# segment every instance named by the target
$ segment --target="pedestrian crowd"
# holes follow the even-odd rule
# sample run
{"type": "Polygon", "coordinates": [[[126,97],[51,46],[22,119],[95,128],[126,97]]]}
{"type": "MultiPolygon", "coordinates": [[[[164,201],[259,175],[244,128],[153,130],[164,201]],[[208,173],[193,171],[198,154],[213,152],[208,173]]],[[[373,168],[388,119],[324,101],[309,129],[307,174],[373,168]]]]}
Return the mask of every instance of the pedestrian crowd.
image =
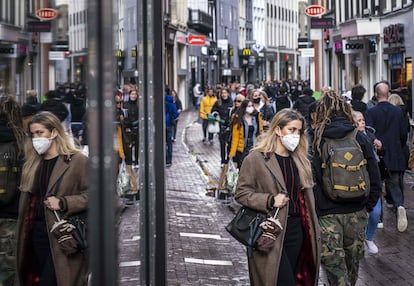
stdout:
{"type": "MultiPolygon", "coordinates": [[[[237,170],[238,178],[234,188],[229,190],[239,204],[265,215],[272,213],[279,222],[281,233],[270,237],[266,254],[258,248],[247,252],[251,285],[317,285],[320,266],[325,270],[330,285],[355,285],[358,277],[359,260],[367,253],[375,254],[380,251],[375,243],[375,233],[378,227],[389,227],[382,222],[383,204],[395,212],[397,232],[405,232],[409,224],[404,203],[403,178],[407,170],[414,170],[414,149],[409,141],[411,112],[410,98],[400,88],[385,81],[376,82],[369,103],[362,101],[367,90],[361,85],[355,85],[346,97],[328,87],[323,88],[318,98],[307,82],[277,81],[241,86],[237,81],[204,89],[197,83],[192,90],[194,107],[198,109],[204,148],[210,148],[218,139],[222,172],[220,187],[226,186],[226,172],[232,164],[237,170]]],[[[86,225],[88,200],[88,158],[84,148],[88,141],[86,110],[87,101],[85,84],[63,84],[40,99],[34,90],[28,91],[24,105],[19,105],[13,95],[0,95],[0,285],[87,285],[89,279],[87,254],[73,234],[75,216],[86,225]]],[[[128,178],[128,185],[122,195],[139,196],[139,186],[135,171],[139,166],[139,91],[134,84],[126,84],[114,93],[114,152],[118,158],[119,176],[121,169],[128,178]]],[[[165,167],[171,167],[173,163],[173,147],[176,140],[179,117],[183,107],[176,91],[166,86],[164,90],[165,146],[165,167]]]]}
{"type": "Polygon", "coordinates": [[[322,88],[319,95],[310,88],[308,81],[274,81],[257,84],[248,83],[243,86],[237,82],[207,87],[204,93],[199,82],[193,88],[194,105],[199,113],[205,149],[219,141],[221,174],[217,190],[227,188],[226,175],[230,166],[236,166],[238,173],[237,185],[228,191],[237,203],[264,215],[277,211],[282,228],[282,234],[274,239],[274,246],[269,253],[262,252],[258,246],[251,252],[247,246],[249,273],[251,285],[317,285],[320,264],[325,271],[330,285],[355,285],[358,277],[359,260],[367,253],[373,255],[380,251],[375,243],[376,229],[385,227],[382,218],[383,204],[395,213],[397,232],[405,232],[408,226],[407,214],[404,205],[404,191],[403,182],[405,171],[414,170],[414,152],[410,141],[411,95],[396,84],[381,81],[374,84],[369,102],[364,102],[367,89],[358,83],[347,94],[340,94],[329,87],[322,88]],[[218,123],[219,129],[213,128],[218,123]]]}

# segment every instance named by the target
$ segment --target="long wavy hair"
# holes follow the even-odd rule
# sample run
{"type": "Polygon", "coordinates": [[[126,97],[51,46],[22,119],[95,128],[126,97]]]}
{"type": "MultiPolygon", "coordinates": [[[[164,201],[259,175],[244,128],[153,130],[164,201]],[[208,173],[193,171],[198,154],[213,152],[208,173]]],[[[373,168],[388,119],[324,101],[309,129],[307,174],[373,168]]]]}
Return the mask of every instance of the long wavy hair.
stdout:
{"type": "Polygon", "coordinates": [[[298,169],[301,185],[305,188],[309,188],[313,186],[313,178],[311,166],[308,156],[308,137],[305,131],[306,129],[306,123],[304,118],[299,111],[288,109],[282,109],[274,116],[270,124],[269,129],[263,136],[254,149],[265,154],[272,154],[276,152],[277,146],[282,143],[276,139],[279,137],[275,131],[278,126],[281,129],[294,120],[298,120],[302,122],[302,129],[300,133],[300,140],[296,150],[290,153],[298,169]]]}
{"type": "Polygon", "coordinates": [[[316,109],[317,118],[316,119],[315,126],[314,144],[313,146],[314,150],[321,154],[321,150],[320,148],[321,142],[326,125],[330,124],[331,120],[336,117],[343,117],[347,119],[353,124],[352,109],[351,104],[348,104],[345,97],[337,95],[335,91],[331,89],[325,89],[320,99],[316,109]]]}
{"type": "Polygon", "coordinates": [[[19,105],[13,96],[9,95],[4,95],[0,97],[0,120],[4,120],[7,124],[7,125],[12,131],[16,140],[17,145],[18,149],[18,153],[19,157],[23,157],[24,150],[25,134],[23,126],[22,115],[21,109],[19,105]]]}
{"type": "Polygon", "coordinates": [[[246,112],[246,109],[250,100],[248,99],[244,99],[241,104],[239,108],[237,108],[230,122],[230,126],[236,125],[239,127],[243,126],[243,118],[246,112]]]}
{"type": "MultiPolygon", "coordinates": [[[[59,155],[66,155],[70,156],[81,151],[75,147],[72,141],[66,134],[60,121],[55,115],[48,111],[44,111],[36,114],[32,117],[28,123],[28,128],[35,123],[39,124],[43,126],[51,132],[56,129],[57,135],[53,140],[55,140],[56,148],[59,155]]],[[[36,172],[40,164],[43,159],[43,155],[38,155],[34,148],[31,140],[27,140],[25,147],[26,159],[25,163],[23,167],[21,183],[20,189],[24,192],[30,192],[33,186],[35,177],[36,177],[34,172],[36,172]]]]}

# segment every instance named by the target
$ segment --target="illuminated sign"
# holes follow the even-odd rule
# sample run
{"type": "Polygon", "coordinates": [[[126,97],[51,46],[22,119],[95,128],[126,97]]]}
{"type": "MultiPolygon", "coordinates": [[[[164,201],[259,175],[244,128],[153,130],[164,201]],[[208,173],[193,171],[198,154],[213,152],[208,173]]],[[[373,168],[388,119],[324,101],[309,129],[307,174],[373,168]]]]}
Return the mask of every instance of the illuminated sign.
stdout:
{"type": "Polygon", "coordinates": [[[55,19],[58,15],[58,11],[54,9],[50,8],[41,8],[43,9],[38,9],[36,12],[36,17],[40,19],[41,20],[46,21],[55,19]]]}
{"type": "Polygon", "coordinates": [[[324,13],[325,15],[325,7],[324,7],[320,5],[310,5],[305,8],[305,13],[307,16],[314,17],[318,17],[323,15],[324,13]]]}

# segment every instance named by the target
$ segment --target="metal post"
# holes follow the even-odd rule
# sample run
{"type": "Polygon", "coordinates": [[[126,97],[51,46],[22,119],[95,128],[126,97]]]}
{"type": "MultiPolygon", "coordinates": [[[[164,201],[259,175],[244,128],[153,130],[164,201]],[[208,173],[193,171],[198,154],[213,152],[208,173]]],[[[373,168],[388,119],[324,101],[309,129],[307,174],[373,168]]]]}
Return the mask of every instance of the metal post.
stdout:
{"type": "Polygon", "coordinates": [[[114,114],[113,73],[115,68],[114,59],[114,48],[109,43],[113,43],[113,29],[112,22],[113,0],[89,0],[88,5],[89,67],[88,76],[89,102],[88,115],[89,127],[88,125],[90,152],[90,186],[89,191],[90,205],[89,212],[90,266],[92,273],[92,285],[96,286],[117,285],[118,263],[117,254],[116,223],[115,208],[116,204],[115,195],[115,167],[117,163],[114,159],[113,144],[114,129],[113,124],[114,117],[109,115],[114,114]]]}
{"type": "Polygon", "coordinates": [[[166,248],[165,177],[165,141],[164,106],[164,65],[163,61],[164,39],[164,25],[163,21],[164,9],[162,0],[137,0],[138,62],[139,111],[140,153],[139,157],[140,173],[140,198],[141,202],[140,215],[140,228],[141,238],[140,243],[141,265],[141,285],[167,285],[166,278],[166,248]]]}

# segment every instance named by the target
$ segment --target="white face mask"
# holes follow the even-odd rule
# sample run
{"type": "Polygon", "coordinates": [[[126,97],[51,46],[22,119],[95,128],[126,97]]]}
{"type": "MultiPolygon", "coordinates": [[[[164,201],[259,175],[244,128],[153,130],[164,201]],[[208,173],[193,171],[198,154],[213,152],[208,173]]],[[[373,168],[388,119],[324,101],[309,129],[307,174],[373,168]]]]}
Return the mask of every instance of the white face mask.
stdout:
{"type": "Polygon", "coordinates": [[[281,137],[281,142],[283,146],[287,149],[292,152],[295,150],[299,143],[300,139],[300,135],[296,134],[288,134],[286,135],[281,137]]]}
{"type": "Polygon", "coordinates": [[[246,107],[246,112],[249,114],[253,113],[254,109],[254,107],[253,106],[250,106],[246,107]]]}
{"type": "Polygon", "coordinates": [[[39,138],[32,138],[32,143],[34,148],[39,155],[41,155],[47,152],[47,151],[50,147],[52,142],[51,139],[46,138],[42,137],[37,137],[39,138]]]}

